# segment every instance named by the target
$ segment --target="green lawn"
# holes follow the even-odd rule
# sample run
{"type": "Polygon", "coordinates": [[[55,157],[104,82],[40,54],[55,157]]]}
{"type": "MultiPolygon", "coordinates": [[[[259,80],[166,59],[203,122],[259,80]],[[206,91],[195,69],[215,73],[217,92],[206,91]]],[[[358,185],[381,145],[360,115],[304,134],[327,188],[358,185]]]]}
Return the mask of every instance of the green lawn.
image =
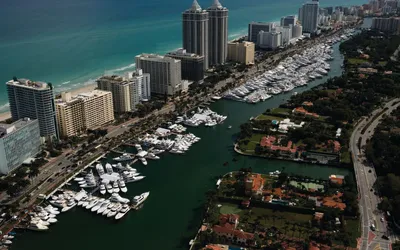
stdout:
{"type": "Polygon", "coordinates": [[[290,115],[291,113],[291,109],[281,108],[275,108],[271,110],[271,113],[274,114],[279,114],[290,115]]]}
{"type": "Polygon", "coordinates": [[[281,121],[285,118],[274,116],[261,114],[261,116],[260,114],[257,118],[256,116],[256,120],[268,120],[272,121],[273,120],[281,121]]]}
{"type": "Polygon", "coordinates": [[[378,64],[382,66],[386,66],[387,62],[388,61],[379,61],[379,63],[378,64]]]}
{"type": "Polygon", "coordinates": [[[350,164],[351,162],[350,156],[350,152],[346,151],[348,152],[345,152],[341,153],[340,161],[343,163],[350,164]]]}
{"type": "Polygon", "coordinates": [[[349,58],[348,61],[350,64],[361,64],[369,61],[364,59],[358,58],[349,58]]]}

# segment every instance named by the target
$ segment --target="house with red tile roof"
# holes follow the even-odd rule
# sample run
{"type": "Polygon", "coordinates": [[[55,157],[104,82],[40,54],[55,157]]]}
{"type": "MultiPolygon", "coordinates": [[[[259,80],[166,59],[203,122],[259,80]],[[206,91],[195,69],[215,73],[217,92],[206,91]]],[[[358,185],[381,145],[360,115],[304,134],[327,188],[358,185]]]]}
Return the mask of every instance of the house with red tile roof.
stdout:
{"type": "Polygon", "coordinates": [[[334,140],[328,140],[328,144],[333,144],[333,149],[334,153],[339,153],[341,148],[341,145],[338,141],[334,140]]]}
{"type": "Polygon", "coordinates": [[[333,174],[329,176],[329,177],[330,182],[340,185],[342,185],[344,181],[344,178],[346,178],[342,175],[333,175],[333,174]]]}
{"type": "Polygon", "coordinates": [[[252,174],[248,176],[247,176],[245,180],[245,191],[246,195],[262,195],[265,182],[264,178],[262,178],[261,174],[252,174]]]}
{"type": "Polygon", "coordinates": [[[236,228],[239,222],[239,218],[240,216],[236,214],[221,214],[219,218],[219,225],[227,228],[234,229],[236,228]]]}
{"type": "Polygon", "coordinates": [[[301,104],[304,106],[313,106],[313,103],[309,101],[305,101],[301,104]]]}
{"type": "Polygon", "coordinates": [[[238,244],[253,245],[254,235],[254,234],[235,229],[231,229],[217,225],[214,225],[212,229],[217,235],[225,237],[232,242],[238,244]]]}
{"type": "Polygon", "coordinates": [[[210,245],[206,245],[202,250],[229,250],[229,246],[228,245],[214,244],[208,244],[210,245]]]}
{"type": "Polygon", "coordinates": [[[305,115],[305,116],[318,118],[319,116],[319,115],[315,113],[309,112],[302,107],[297,107],[292,110],[292,113],[297,114],[305,115]]]}
{"type": "Polygon", "coordinates": [[[297,147],[293,145],[293,143],[292,141],[288,141],[288,144],[285,146],[275,145],[277,138],[274,136],[266,136],[268,137],[263,137],[260,142],[260,146],[266,148],[270,150],[268,151],[279,151],[281,155],[284,155],[294,157],[297,150],[297,147]]]}

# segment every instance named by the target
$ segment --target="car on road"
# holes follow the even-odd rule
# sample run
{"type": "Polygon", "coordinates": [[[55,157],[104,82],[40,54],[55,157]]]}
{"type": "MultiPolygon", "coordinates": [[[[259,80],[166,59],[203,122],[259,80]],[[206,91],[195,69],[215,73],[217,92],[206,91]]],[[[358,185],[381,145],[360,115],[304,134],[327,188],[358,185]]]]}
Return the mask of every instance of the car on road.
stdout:
{"type": "Polygon", "coordinates": [[[382,239],[389,240],[389,237],[386,235],[382,235],[382,239]]]}
{"type": "Polygon", "coordinates": [[[382,216],[380,219],[381,222],[384,222],[384,218],[382,216]]]}
{"type": "Polygon", "coordinates": [[[375,231],[376,229],[374,224],[370,224],[372,225],[370,227],[372,231],[375,231]]]}

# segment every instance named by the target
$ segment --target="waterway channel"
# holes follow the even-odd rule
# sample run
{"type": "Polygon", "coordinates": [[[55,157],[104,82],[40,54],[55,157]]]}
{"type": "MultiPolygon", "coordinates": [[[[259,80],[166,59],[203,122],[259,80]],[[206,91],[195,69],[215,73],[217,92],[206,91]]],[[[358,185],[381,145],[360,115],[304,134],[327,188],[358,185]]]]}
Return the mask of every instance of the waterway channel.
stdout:
{"type": "Polygon", "coordinates": [[[51,227],[48,232],[28,232],[18,235],[13,244],[12,249],[56,250],[121,249],[144,249],[148,250],[163,249],[167,250],[182,249],[188,249],[188,242],[195,234],[200,224],[206,191],[215,188],[216,178],[232,170],[237,170],[242,167],[252,167],[254,171],[264,173],[285,168],[286,172],[306,175],[316,178],[327,178],[331,174],[351,174],[351,170],[322,166],[312,165],[250,157],[236,155],[232,147],[234,135],[239,131],[239,126],[251,117],[259,114],[269,108],[276,107],[290,97],[294,91],[301,92],[324,82],[327,78],[340,75],[342,71],[341,66],[343,60],[338,50],[338,43],[334,47],[334,59],[331,63],[331,70],[328,76],[310,83],[308,86],[296,89],[290,93],[278,95],[266,101],[255,105],[225,100],[221,100],[211,105],[211,109],[228,117],[224,124],[213,127],[205,127],[191,128],[188,130],[203,139],[192,147],[185,155],[162,154],[161,160],[155,161],[150,160],[147,168],[138,163],[132,165],[147,177],[143,181],[127,184],[129,191],[123,196],[128,198],[146,191],[152,192],[141,210],[129,212],[122,220],[117,222],[97,215],[78,207],[58,217],[59,222],[51,227]],[[229,161],[228,166],[222,166],[225,161],[229,161]],[[232,161],[233,157],[238,158],[237,162],[232,161]],[[227,129],[230,124],[233,129],[227,129]]]}

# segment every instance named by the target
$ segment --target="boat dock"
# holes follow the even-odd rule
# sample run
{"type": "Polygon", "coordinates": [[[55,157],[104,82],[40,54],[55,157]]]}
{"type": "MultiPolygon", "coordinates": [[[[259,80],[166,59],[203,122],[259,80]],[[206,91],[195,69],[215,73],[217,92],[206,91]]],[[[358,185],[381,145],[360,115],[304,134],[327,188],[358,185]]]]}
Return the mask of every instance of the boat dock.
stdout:
{"type": "Polygon", "coordinates": [[[120,151],[113,149],[109,150],[114,153],[123,154],[127,154],[131,156],[135,156],[135,154],[126,152],[120,151]]]}

